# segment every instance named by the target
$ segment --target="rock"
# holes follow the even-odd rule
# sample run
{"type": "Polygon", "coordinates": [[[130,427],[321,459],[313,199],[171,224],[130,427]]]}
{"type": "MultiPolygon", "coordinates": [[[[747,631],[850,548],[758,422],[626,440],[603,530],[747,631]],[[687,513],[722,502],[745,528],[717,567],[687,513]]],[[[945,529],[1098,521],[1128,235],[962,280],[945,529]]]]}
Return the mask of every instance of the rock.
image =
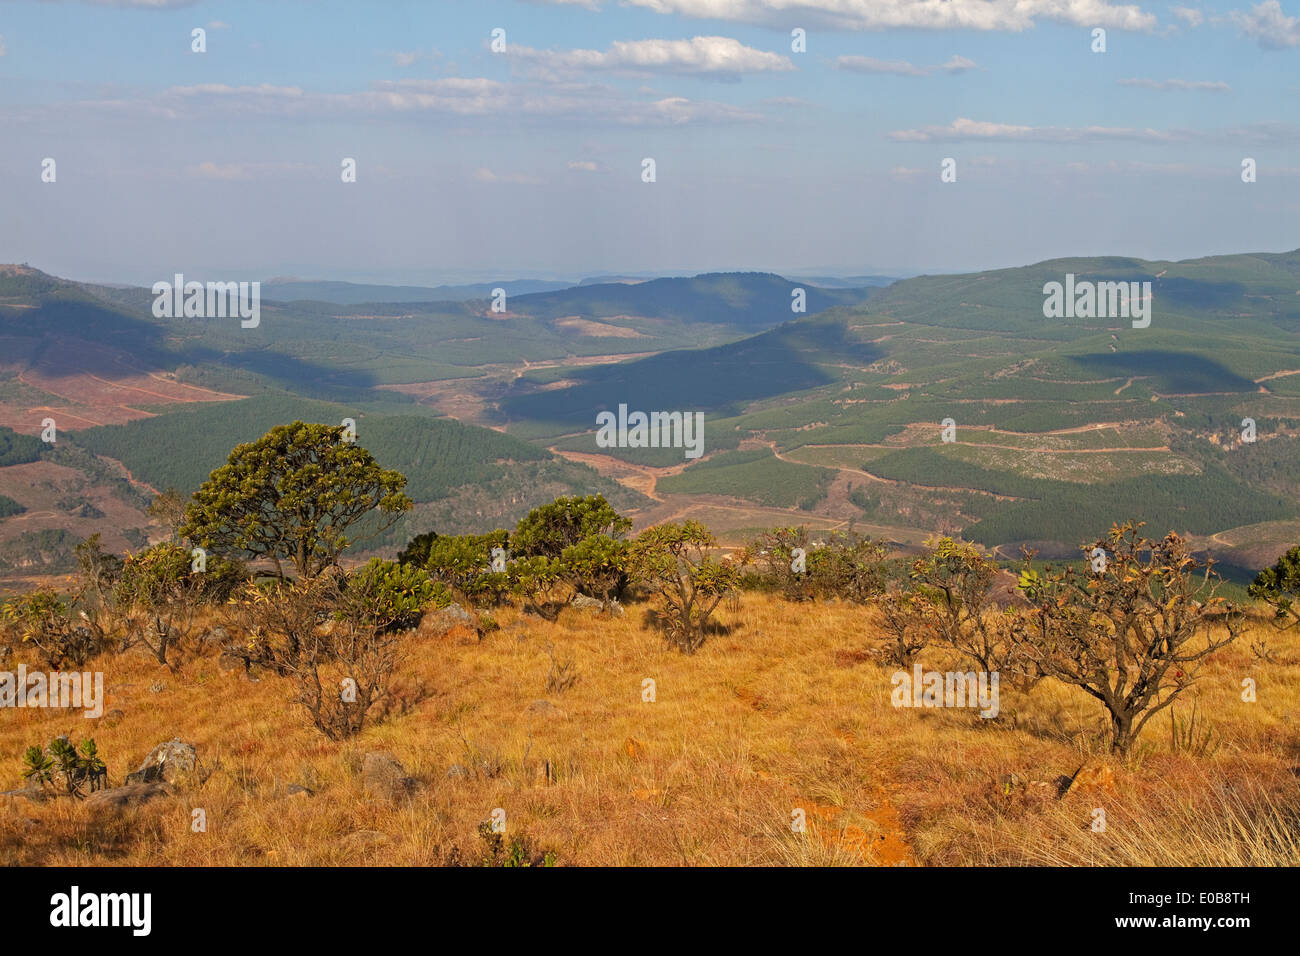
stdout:
{"type": "Polygon", "coordinates": [[[24,800],[35,803],[45,802],[48,798],[48,794],[34,781],[29,781],[23,788],[9,791],[0,792],[0,802],[12,805],[19,800],[24,800]]]}
{"type": "Polygon", "coordinates": [[[307,798],[315,796],[314,791],[304,786],[297,784],[291,784],[285,789],[288,796],[300,798],[307,798]]]}
{"type": "Polygon", "coordinates": [[[621,616],[625,613],[623,607],[615,598],[607,602],[576,592],[570,600],[570,605],[581,610],[590,610],[599,613],[608,613],[614,616],[621,616]]]}
{"type": "Polygon", "coordinates": [[[108,720],[119,720],[125,716],[124,711],[120,709],[114,709],[110,710],[103,715],[103,719],[108,720]]]}
{"type": "Polygon", "coordinates": [[[84,802],[85,806],[92,809],[109,809],[118,811],[139,806],[155,798],[172,794],[174,790],[165,783],[155,781],[131,783],[119,787],[100,790],[87,797],[84,802]]]}
{"type": "Polygon", "coordinates": [[[367,792],[390,801],[397,801],[413,795],[417,786],[416,781],[407,775],[403,766],[390,752],[370,752],[365,754],[362,766],[363,783],[367,792]]]}
{"type": "Polygon", "coordinates": [[[453,764],[447,771],[446,776],[451,779],[468,779],[470,776],[470,771],[464,766],[460,764],[453,764]]]}
{"type": "Polygon", "coordinates": [[[137,771],[127,775],[126,784],[147,783],[161,781],[171,785],[185,782],[197,769],[197,752],[194,746],[176,738],[154,748],[142,763],[137,771]]]}
{"type": "Polygon", "coordinates": [[[223,626],[216,626],[204,632],[198,639],[198,644],[201,650],[205,650],[210,647],[217,646],[224,646],[229,642],[230,638],[228,631],[223,626]]]}
{"type": "Polygon", "coordinates": [[[458,626],[477,631],[477,618],[456,602],[445,608],[435,608],[423,614],[415,635],[420,638],[440,638],[458,626]]]}
{"type": "Polygon", "coordinates": [[[1096,761],[1085,762],[1070,778],[1059,778],[1060,784],[1058,792],[1060,797],[1075,793],[1094,792],[1102,792],[1113,795],[1115,791],[1114,775],[1113,770],[1109,765],[1096,761]]]}
{"type": "Polygon", "coordinates": [[[536,714],[548,718],[560,718],[567,717],[567,713],[547,700],[540,699],[531,703],[527,709],[530,713],[536,714]]]}

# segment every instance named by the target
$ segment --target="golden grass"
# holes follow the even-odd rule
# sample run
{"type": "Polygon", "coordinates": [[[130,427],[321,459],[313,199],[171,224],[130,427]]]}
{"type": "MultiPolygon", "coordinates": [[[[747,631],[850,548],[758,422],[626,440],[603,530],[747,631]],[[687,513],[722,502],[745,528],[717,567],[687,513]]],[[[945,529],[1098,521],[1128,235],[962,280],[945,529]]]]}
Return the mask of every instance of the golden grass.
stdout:
{"type": "MultiPolygon", "coordinates": [[[[503,627],[479,641],[463,629],[430,641],[410,638],[398,686],[406,704],[350,742],[330,743],[306,721],[289,680],[265,673],[258,682],[217,670],[215,657],[183,654],[172,673],[138,652],[98,658],[109,692],[102,720],[54,709],[0,711],[0,789],[21,786],[21,751],[61,733],[95,737],[115,785],[157,744],[176,736],[195,744],[212,775],[192,789],[119,816],[97,816],[73,801],[0,801],[0,863],[184,865],[425,865],[481,855],[477,827],[498,806],[507,813],[507,831],[557,853],[560,865],[1300,864],[1296,817],[1300,748],[1294,717],[1300,710],[1300,635],[1268,636],[1278,663],[1259,663],[1248,653],[1248,636],[1215,655],[1187,695],[1222,740],[1209,757],[1171,751],[1168,718],[1152,721],[1137,755],[1120,763],[1103,754],[1100,706],[1080,691],[1044,682],[1026,696],[1002,685],[1000,719],[989,722],[968,711],[895,709],[890,702],[892,670],[865,653],[883,643],[873,612],[842,603],[791,605],[766,595],[746,594],[736,608],[719,610],[725,628],[692,657],[681,656],[642,624],[643,606],[613,620],[567,608],[554,624],[506,607],[496,614],[503,627]],[[359,770],[363,753],[389,749],[424,786],[411,802],[393,807],[365,795],[359,770]],[[1114,785],[1056,797],[1055,778],[1072,774],[1087,760],[1112,769],[1114,785]],[[576,659],[580,680],[563,694],[546,696],[547,646],[576,659]],[[1241,701],[1242,678],[1258,681],[1258,702],[1241,701]],[[207,833],[191,832],[192,809],[206,811],[207,833]],[[1106,832],[1092,832],[1092,810],[1106,810],[1106,832]],[[642,702],[643,679],[656,681],[657,701],[642,702]],[[794,833],[791,813],[803,808],[808,832],[794,833]],[[294,782],[316,791],[312,798],[285,795],[294,782]],[[561,714],[529,710],[539,699],[549,699],[561,714]],[[447,777],[453,763],[471,770],[469,777],[447,777]]],[[[957,660],[932,647],[922,657],[927,670],[957,669],[957,660]]]]}

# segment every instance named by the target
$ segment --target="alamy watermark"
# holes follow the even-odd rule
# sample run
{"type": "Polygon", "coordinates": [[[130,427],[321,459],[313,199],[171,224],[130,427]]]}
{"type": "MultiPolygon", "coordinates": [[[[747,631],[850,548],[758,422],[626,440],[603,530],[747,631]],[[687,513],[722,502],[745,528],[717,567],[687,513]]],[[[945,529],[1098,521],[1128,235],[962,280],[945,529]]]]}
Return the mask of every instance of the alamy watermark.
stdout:
{"type": "Polygon", "coordinates": [[[600,411],[596,417],[597,432],[596,443],[600,448],[684,448],[685,458],[699,458],[703,452],[704,412],[628,412],[627,404],[619,404],[617,415],[611,411],[600,411]]]}
{"type": "Polygon", "coordinates": [[[28,672],[25,665],[19,664],[16,672],[0,672],[0,708],[48,708],[83,709],[85,718],[93,719],[102,716],[104,697],[102,672],[28,672]]]}
{"type": "Polygon", "coordinates": [[[174,282],[158,281],[151,288],[156,298],[153,304],[153,315],[157,318],[213,318],[240,317],[242,328],[256,328],[260,323],[260,281],[246,282],[186,282],[182,273],[174,275],[174,282]]]}
{"type": "Polygon", "coordinates": [[[982,718],[995,718],[999,711],[999,672],[925,672],[917,662],[910,674],[906,671],[896,671],[890,679],[894,689],[890,698],[894,707],[901,708],[921,707],[978,708],[982,718]]]}
{"type": "Polygon", "coordinates": [[[1105,281],[1101,282],[1076,281],[1075,274],[1066,274],[1064,283],[1052,281],[1043,285],[1043,293],[1046,297],[1043,306],[1043,316],[1049,318],[1132,318],[1132,328],[1147,328],[1151,322],[1152,285],[1150,281],[1136,282],[1105,281]]]}

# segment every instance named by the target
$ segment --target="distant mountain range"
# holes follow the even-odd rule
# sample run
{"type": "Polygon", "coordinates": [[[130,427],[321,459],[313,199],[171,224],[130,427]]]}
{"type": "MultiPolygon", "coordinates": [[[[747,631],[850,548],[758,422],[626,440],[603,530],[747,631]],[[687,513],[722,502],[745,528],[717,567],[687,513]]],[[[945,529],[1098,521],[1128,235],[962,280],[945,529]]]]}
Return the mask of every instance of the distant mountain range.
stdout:
{"type": "Polygon", "coordinates": [[[834,281],[742,272],[598,283],[525,291],[509,284],[499,311],[488,298],[376,300],[481,288],[276,282],[269,289],[309,297],[279,302],[265,288],[260,326],[244,330],[236,319],[156,319],[150,289],[69,282],[25,266],[0,266],[0,426],[35,436],[48,418],[57,422],[59,442],[0,468],[0,543],[39,567],[76,535],[102,529],[119,548],[149,532],[142,504],[161,483],[191,489],[231,448],[284,418],[359,419],[361,440],[408,473],[422,497],[416,513],[387,543],[417,530],[491,528],[553,494],[601,490],[644,522],[694,513],[733,536],[776,523],[859,528],[908,544],[936,531],[963,535],[1011,556],[1026,542],[1048,554],[1066,554],[1126,516],[1147,521],[1151,531],[1184,530],[1231,566],[1257,567],[1300,537],[1300,252],[1156,262],[1114,257],[1058,259],[1018,268],[936,276],[836,287],[834,281]],[[603,447],[595,443],[596,414],[623,405],[633,410],[705,413],[704,457],[688,460],[679,448],[603,447]],[[1044,315],[1045,286],[1068,283],[1150,283],[1150,325],[1141,329],[1122,316],[1057,319],[1044,315]]]}

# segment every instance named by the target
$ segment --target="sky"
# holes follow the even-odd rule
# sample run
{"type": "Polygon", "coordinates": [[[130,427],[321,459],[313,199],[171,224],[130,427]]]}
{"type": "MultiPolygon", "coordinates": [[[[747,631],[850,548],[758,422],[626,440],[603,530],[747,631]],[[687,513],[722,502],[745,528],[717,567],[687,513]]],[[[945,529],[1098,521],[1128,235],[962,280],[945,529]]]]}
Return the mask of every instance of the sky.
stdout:
{"type": "Polygon", "coordinates": [[[1065,255],[1119,255],[1158,259],[1296,249],[1300,236],[1300,0],[1152,3],[1079,0],[325,0],[0,0],[0,262],[22,262],[74,279],[150,284],[180,271],[199,279],[319,278],[428,284],[544,277],[766,270],[798,275],[919,274],[1016,266],[1065,255]],[[356,160],[356,182],[343,182],[343,160],[356,160]],[[1245,159],[1255,160],[1256,182],[1242,182],[1245,159]],[[205,52],[194,52],[193,30],[204,30],[205,52]],[[643,181],[644,159],[654,159],[654,182],[643,181]],[[940,176],[950,158],[956,181],[940,176]]]}

